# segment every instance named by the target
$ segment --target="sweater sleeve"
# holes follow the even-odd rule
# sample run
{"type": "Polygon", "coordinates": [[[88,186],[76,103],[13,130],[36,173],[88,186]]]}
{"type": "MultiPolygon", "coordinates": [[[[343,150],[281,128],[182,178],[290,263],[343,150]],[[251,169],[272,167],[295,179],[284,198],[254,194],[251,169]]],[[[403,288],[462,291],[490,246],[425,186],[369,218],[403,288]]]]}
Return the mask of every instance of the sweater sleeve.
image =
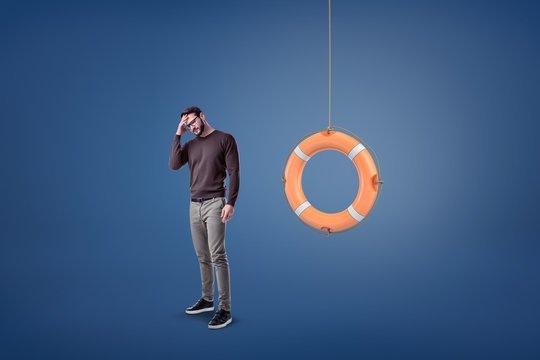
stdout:
{"type": "Polygon", "coordinates": [[[181,145],[181,136],[175,134],[174,140],[171,148],[169,161],[169,165],[172,170],[178,170],[188,162],[188,154],[184,144],[184,146],[181,145]]]}
{"type": "Polygon", "coordinates": [[[225,149],[225,159],[227,171],[229,175],[229,184],[228,203],[234,207],[236,200],[238,196],[239,188],[240,177],[239,154],[236,142],[232,134],[228,139],[225,149]]]}

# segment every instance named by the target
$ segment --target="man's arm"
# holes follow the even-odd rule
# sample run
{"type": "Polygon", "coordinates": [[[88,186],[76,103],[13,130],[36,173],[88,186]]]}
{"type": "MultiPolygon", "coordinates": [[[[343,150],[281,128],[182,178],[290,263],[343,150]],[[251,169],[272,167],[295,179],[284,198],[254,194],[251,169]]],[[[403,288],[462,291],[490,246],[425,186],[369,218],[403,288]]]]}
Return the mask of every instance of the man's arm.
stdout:
{"type": "Polygon", "coordinates": [[[239,153],[236,142],[233,136],[231,135],[228,140],[225,150],[225,159],[227,171],[229,175],[229,187],[228,200],[227,204],[234,207],[236,200],[238,196],[240,179],[239,153]]]}
{"type": "Polygon", "coordinates": [[[172,170],[178,170],[187,163],[188,157],[186,149],[181,144],[181,135],[175,135],[171,149],[169,161],[169,165],[172,170]]]}
{"type": "Polygon", "coordinates": [[[179,125],[176,134],[174,138],[170,153],[169,165],[172,170],[178,170],[187,163],[188,157],[186,149],[181,144],[181,136],[187,131],[184,126],[187,116],[183,116],[179,125]]]}
{"type": "Polygon", "coordinates": [[[229,174],[229,191],[227,204],[223,207],[221,215],[222,221],[224,224],[231,219],[234,214],[234,206],[238,195],[239,187],[239,178],[240,174],[239,163],[239,155],[235,139],[232,135],[227,140],[225,148],[225,160],[227,171],[229,174]]]}

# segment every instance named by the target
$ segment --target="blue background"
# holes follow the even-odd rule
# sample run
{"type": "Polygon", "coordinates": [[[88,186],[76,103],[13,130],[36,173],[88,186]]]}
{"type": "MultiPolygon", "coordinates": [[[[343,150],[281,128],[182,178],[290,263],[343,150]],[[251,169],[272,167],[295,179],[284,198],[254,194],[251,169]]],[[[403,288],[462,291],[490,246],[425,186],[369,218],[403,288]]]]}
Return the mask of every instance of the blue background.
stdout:
{"type": "MultiPolygon", "coordinates": [[[[540,112],[540,11],[535,2],[498,1],[334,1],[332,5],[332,123],[354,131],[378,153],[385,185],[378,204],[368,221],[352,232],[325,237],[305,229],[287,209],[279,173],[290,149],[305,133],[326,129],[328,85],[328,10],[326,1],[132,2],[3,2],[0,9],[2,196],[0,354],[2,358],[107,359],[130,358],[361,358],[539,358],[540,319],[539,170],[538,123],[540,112]],[[188,222],[189,174],[186,167],[177,172],[168,168],[169,150],[183,109],[191,105],[201,106],[211,126],[234,135],[240,149],[241,183],[235,216],[227,225],[227,247],[231,271],[233,324],[220,332],[206,329],[212,314],[188,317],[183,311],[200,296],[199,268],[191,241],[188,222]]],[[[341,211],[353,201],[357,180],[352,163],[338,152],[316,154],[305,169],[303,184],[310,202],[323,211],[341,211]]]]}

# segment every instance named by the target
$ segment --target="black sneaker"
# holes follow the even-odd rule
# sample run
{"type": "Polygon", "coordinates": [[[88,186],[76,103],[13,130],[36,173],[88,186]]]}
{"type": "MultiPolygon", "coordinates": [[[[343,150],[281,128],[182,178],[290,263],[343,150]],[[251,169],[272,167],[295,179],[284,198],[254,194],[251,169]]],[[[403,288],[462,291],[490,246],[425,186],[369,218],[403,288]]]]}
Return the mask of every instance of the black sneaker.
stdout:
{"type": "Polygon", "coordinates": [[[204,312],[212,311],[214,310],[214,306],[213,302],[208,302],[202,298],[197,301],[198,302],[184,311],[188,314],[196,314],[204,312]]]}
{"type": "Polygon", "coordinates": [[[211,329],[217,329],[222,328],[226,326],[232,322],[232,319],[230,311],[226,311],[221,309],[219,309],[215,314],[212,320],[209,322],[208,327],[211,329]]]}

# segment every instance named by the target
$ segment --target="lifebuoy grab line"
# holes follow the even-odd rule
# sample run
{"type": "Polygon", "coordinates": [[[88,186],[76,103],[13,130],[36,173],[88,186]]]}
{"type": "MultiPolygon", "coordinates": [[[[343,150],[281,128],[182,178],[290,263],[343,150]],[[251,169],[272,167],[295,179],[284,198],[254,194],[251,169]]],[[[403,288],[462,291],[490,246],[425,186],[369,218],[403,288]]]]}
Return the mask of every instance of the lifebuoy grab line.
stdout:
{"type": "Polygon", "coordinates": [[[306,227],[320,234],[327,235],[351,230],[364,222],[371,213],[379,198],[383,182],[381,179],[379,162],[373,150],[360,138],[348,130],[335,126],[325,130],[308,134],[298,141],[288,155],[282,171],[283,188],[288,207],[306,227]],[[302,188],[302,172],[307,162],[317,153],[325,150],[337,150],[349,157],[356,167],[359,177],[359,188],[356,198],[348,208],[338,213],[325,213],[314,208],[306,198],[302,188]],[[366,147],[374,154],[376,161],[376,166],[371,156],[366,147]],[[345,132],[334,131],[335,127],[345,132]]]}

